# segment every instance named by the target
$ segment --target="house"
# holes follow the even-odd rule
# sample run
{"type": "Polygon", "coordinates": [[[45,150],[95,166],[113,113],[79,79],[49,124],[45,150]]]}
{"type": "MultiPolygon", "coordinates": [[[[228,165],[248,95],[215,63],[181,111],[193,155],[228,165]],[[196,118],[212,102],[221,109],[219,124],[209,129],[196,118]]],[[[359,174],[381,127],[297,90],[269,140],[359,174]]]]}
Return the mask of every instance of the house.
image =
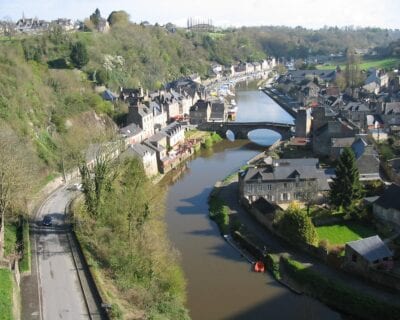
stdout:
{"type": "Polygon", "coordinates": [[[152,110],[142,103],[136,101],[129,106],[129,110],[127,122],[130,124],[133,123],[139,126],[143,131],[143,137],[146,138],[152,136],[154,133],[154,116],[152,110]]]}
{"type": "Polygon", "coordinates": [[[124,139],[125,145],[126,146],[135,144],[140,143],[143,141],[143,131],[139,126],[134,123],[131,123],[131,124],[127,126],[120,129],[119,132],[123,139],[124,139]]]}
{"type": "Polygon", "coordinates": [[[172,148],[173,147],[179,144],[184,142],[185,139],[184,130],[183,126],[177,122],[173,122],[163,129],[162,132],[166,137],[167,141],[167,146],[172,148]]]}
{"type": "Polygon", "coordinates": [[[211,112],[211,106],[209,101],[206,101],[202,99],[200,99],[190,109],[189,116],[190,114],[190,123],[195,125],[200,124],[204,122],[208,122],[210,118],[211,112]]]}
{"type": "Polygon", "coordinates": [[[328,178],[323,170],[319,168],[318,159],[314,158],[294,159],[277,159],[265,158],[266,165],[258,167],[251,167],[246,170],[239,173],[239,191],[241,199],[246,199],[250,204],[262,197],[272,203],[280,205],[286,205],[294,200],[303,201],[307,194],[312,193],[321,196],[321,192],[329,191],[328,178]]]}
{"type": "Polygon", "coordinates": [[[363,89],[367,91],[368,92],[378,94],[381,90],[383,88],[387,88],[389,84],[389,78],[387,73],[384,73],[378,70],[372,68],[369,70],[369,74],[364,83],[363,89]]]}
{"type": "Polygon", "coordinates": [[[131,156],[136,157],[140,160],[143,165],[144,170],[147,176],[150,177],[154,176],[154,175],[158,174],[158,166],[156,152],[151,148],[143,144],[133,144],[135,145],[130,145],[124,153],[123,156],[127,157],[131,156]]]}
{"type": "Polygon", "coordinates": [[[373,212],[376,217],[390,224],[394,224],[398,228],[400,228],[400,185],[395,184],[391,184],[377,200],[373,204],[373,212]]]}
{"type": "Polygon", "coordinates": [[[110,26],[108,21],[107,20],[107,19],[101,17],[98,22],[96,26],[97,31],[102,33],[106,33],[110,30],[110,26]]]}
{"type": "Polygon", "coordinates": [[[227,121],[228,114],[227,111],[227,107],[223,101],[211,101],[211,111],[209,119],[210,122],[223,122],[227,121]]]}
{"type": "Polygon", "coordinates": [[[153,113],[153,122],[154,128],[155,130],[159,130],[165,127],[167,123],[167,117],[168,119],[167,113],[161,103],[160,104],[154,101],[151,101],[147,104],[149,104],[149,109],[151,110],[149,111],[153,113]]]}
{"type": "Polygon", "coordinates": [[[62,31],[71,31],[76,29],[76,24],[73,23],[71,19],[60,18],[56,20],[53,20],[51,23],[51,24],[59,26],[64,30],[62,31]]]}
{"type": "Polygon", "coordinates": [[[346,267],[355,270],[362,272],[366,272],[371,268],[377,269],[378,268],[390,269],[392,265],[393,254],[387,246],[381,239],[378,235],[377,235],[359,240],[353,241],[346,243],[345,248],[345,263],[346,267]]]}
{"type": "Polygon", "coordinates": [[[342,107],[340,110],[340,115],[347,119],[357,124],[360,128],[365,129],[367,128],[367,118],[366,120],[367,115],[371,113],[369,107],[365,104],[361,102],[350,102],[342,107]]]}
{"type": "Polygon", "coordinates": [[[335,119],[327,122],[315,130],[313,121],[313,137],[312,141],[313,151],[316,155],[323,156],[329,156],[331,153],[331,142],[333,138],[345,138],[354,137],[358,132],[359,134],[359,129],[353,124],[349,122],[339,118],[335,119]]]}

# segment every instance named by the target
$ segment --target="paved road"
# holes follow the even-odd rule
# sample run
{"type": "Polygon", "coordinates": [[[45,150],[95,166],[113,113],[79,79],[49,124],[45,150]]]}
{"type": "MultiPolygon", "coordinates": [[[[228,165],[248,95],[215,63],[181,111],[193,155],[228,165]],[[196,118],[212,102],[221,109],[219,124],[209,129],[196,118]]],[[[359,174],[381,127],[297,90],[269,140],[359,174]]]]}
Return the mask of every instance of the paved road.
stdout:
{"type": "MultiPolygon", "coordinates": [[[[32,225],[32,275],[22,279],[22,319],[29,319],[51,320],[60,319],[69,319],[73,320],[99,318],[97,310],[90,315],[83,294],[82,288],[79,281],[78,274],[84,272],[78,257],[77,267],[73,258],[72,249],[76,255],[76,248],[64,215],[65,207],[75,194],[62,187],[52,194],[42,205],[38,212],[36,224],[32,225]],[[46,214],[52,217],[52,226],[46,227],[41,225],[41,221],[46,214]]],[[[85,294],[89,302],[94,300],[89,289],[85,294]]],[[[85,278],[83,273],[80,278],[85,278]]]]}

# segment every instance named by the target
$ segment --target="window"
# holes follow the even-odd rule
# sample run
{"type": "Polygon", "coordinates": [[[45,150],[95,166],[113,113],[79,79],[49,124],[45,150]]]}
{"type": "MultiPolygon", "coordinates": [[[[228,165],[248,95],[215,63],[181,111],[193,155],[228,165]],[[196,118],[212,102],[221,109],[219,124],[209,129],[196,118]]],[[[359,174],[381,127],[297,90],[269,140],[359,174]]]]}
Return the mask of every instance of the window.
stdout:
{"type": "Polygon", "coordinates": [[[286,201],[290,200],[290,195],[287,193],[282,193],[281,196],[281,200],[286,201]]]}

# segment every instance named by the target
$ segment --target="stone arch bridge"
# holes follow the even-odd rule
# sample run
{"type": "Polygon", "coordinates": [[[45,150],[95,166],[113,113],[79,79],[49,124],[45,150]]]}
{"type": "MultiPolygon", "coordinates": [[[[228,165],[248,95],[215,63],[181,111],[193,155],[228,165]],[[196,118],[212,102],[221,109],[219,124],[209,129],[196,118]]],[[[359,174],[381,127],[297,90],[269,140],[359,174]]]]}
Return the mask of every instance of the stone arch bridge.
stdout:
{"type": "Polygon", "coordinates": [[[221,135],[222,137],[226,137],[226,133],[229,129],[235,135],[235,139],[248,139],[248,133],[253,130],[260,129],[268,129],[276,132],[280,134],[282,140],[289,139],[293,134],[292,129],[296,126],[293,124],[282,123],[268,122],[205,122],[198,125],[198,130],[209,131],[214,131],[221,135]]]}

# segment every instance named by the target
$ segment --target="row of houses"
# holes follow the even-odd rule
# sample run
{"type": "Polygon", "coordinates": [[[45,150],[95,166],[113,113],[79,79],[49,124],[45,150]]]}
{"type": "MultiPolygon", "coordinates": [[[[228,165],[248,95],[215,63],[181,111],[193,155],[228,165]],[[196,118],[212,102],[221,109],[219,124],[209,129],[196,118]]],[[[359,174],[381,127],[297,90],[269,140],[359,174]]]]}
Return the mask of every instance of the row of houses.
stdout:
{"type": "Polygon", "coordinates": [[[227,76],[235,76],[248,75],[254,73],[265,71],[269,71],[276,67],[277,63],[276,58],[270,58],[259,61],[249,62],[240,62],[236,64],[226,67],[216,63],[211,66],[211,72],[214,77],[218,78],[224,75],[227,76]]]}

